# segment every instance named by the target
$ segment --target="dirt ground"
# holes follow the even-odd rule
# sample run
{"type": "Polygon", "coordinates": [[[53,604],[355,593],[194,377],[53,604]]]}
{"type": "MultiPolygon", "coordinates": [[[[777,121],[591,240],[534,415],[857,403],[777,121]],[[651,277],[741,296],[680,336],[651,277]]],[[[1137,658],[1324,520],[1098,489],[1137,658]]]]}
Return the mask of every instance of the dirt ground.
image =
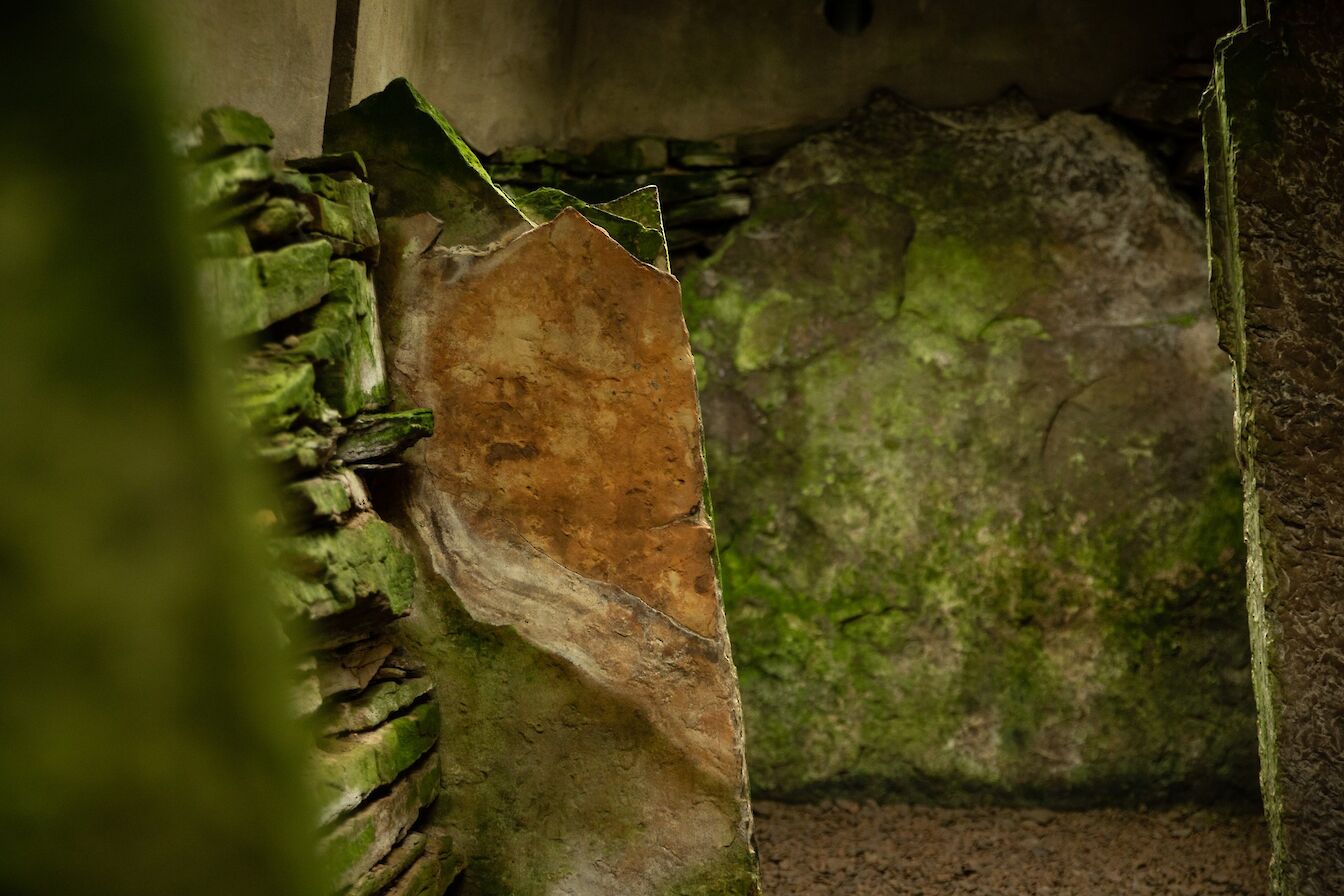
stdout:
{"type": "Polygon", "coordinates": [[[1004,809],[944,809],[837,802],[801,806],[756,802],[756,828],[766,896],[1127,896],[1265,896],[1269,844],[1261,817],[1186,808],[1147,812],[1114,810],[1068,812],[1004,809]]]}

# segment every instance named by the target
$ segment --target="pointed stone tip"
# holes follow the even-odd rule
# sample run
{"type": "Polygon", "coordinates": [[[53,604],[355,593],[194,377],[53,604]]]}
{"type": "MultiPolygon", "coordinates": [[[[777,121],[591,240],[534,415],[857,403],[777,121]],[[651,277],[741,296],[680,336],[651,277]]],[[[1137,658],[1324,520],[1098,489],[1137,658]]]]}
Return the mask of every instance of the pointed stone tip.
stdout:
{"type": "Polygon", "coordinates": [[[448,246],[481,246],[495,243],[531,225],[491,178],[472,149],[438,110],[404,77],[397,78],[353,107],[328,117],[324,140],[325,152],[357,151],[365,161],[370,181],[376,189],[373,208],[382,216],[404,216],[429,211],[443,222],[442,242],[448,246]]]}

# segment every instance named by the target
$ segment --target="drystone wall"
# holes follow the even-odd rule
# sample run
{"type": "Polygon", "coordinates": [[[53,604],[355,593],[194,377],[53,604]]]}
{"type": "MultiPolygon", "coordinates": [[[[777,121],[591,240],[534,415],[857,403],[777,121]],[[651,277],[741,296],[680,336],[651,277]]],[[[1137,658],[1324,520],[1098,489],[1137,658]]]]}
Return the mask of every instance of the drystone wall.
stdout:
{"type": "Polygon", "coordinates": [[[269,155],[273,134],[262,119],[225,106],[207,111],[181,141],[193,211],[206,229],[200,240],[200,294],[215,329],[241,356],[229,379],[230,406],[244,435],[240,449],[263,463],[279,482],[278,500],[256,512],[273,558],[275,609],[296,656],[293,712],[313,734],[307,773],[320,832],[319,861],[328,892],[362,896],[437,896],[460,872],[464,860],[424,811],[439,796],[441,773],[435,750],[441,722],[432,681],[392,637],[390,623],[409,612],[416,565],[398,533],[373,511],[365,477],[394,463],[400,451],[432,432],[432,415],[425,409],[387,410],[389,402],[377,308],[368,266],[378,258],[379,240],[362,163],[356,156],[312,158],[281,167],[269,155]]]}
{"type": "MultiPolygon", "coordinates": [[[[587,202],[601,203],[649,186],[657,186],[662,203],[673,270],[679,274],[717,249],[728,232],[752,212],[753,185],[787,151],[810,135],[829,128],[823,124],[726,135],[712,140],[689,140],[648,135],[613,140],[573,148],[517,146],[498,150],[484,159],[490,175],[511,198],[523,205],[531,192],[558,189],[587,202]]],[[[1161,165],[1175,188],[1194,194],[1203,189],[1203,167],[1198,106],[1213,66],[1207,59],[1185,58],[1164,72],[1126,84],[1099,112],[1134,135],[1161,165]]]]}
{"type": "Polygon", "coordinates": [[[809,133],[804,127],[705,141],[690,141],[648,136],[608,141],[581,151],[525,146],[502,149],[486,158],[487,169],[507,194],[523,205],[540,191],[557,189],[587,202],[601,203],[649,186],[656,186],[662,203],[669,251],[680,261],[707,254],[733,225],[751,213],[751,182],[791,146],[809,133]]]}
{"type": "Polygon", "coordinates": [[[755,792],[794,797],[830,792],[951,801],[982,799],[1084,803],[1245,794],[1254,787],[1254,726],[1245,620],[1241,608],[1238,480],[1230,437],[1231,389],[1206,300],[1201,221],[1143,147],[1100,117],[1066,112],[1044,119],[1020,99],[956,112],[927,112],[880,94],[840,127],[808,138],[755,182],[752,214],[684,276],[685,306],[699,369],[729,622],[741,679],[755,792]]]}
{"type": "Polygon", "coordinates": [[[1276,896],[1322,896],[1344,891],[1344,756],[1340,728],[1344,713],[1344,672],[1339,651],[1344,638],[1344,519],[1344,453],[1340,453],[1344,414],[1344,330],[1340,314],[1344,264],[1344,237],[1340,229],[1344,183],[1344,7],[1332,2],[1274,2],[1264,17],[1229,36],[1219,47],[1216,74],[1204,108],[1208,169],[1209,241],[1213,299],[1221,327],[1221,345],[1232,357],[1237,383],[1236,430],[1244,481],[1248,595],[1259,719],[1262,788],[1274,851],[1271,875],[1276,896]]]}

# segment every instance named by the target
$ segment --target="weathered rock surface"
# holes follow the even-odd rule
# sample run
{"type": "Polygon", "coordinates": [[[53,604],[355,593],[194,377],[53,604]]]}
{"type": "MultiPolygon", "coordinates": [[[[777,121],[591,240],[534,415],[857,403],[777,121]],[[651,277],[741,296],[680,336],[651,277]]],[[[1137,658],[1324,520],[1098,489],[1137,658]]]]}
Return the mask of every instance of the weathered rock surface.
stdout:
{"type": "Polygon", "coordinates": [[[406,411],[362,415],[351,422],[337,449],[337,456],[346,463],[353,463],[381,458],[401,452],[423,438],[433,433],[435,425],[432,412],[422,407],[406,411]]]}
{"type": "Polygon", "coordinates": [[[753,783],[758,792],[795,795],[825,790],[956,800],[980,798],[1077,802],[1244,790],[1254,779],[1247,641],[1239,585],[1239,505],[1229,433],[1230,387],[1205,301],[1200,223],[1135,144],[1095,117],[1066,113],[1044,120],[1008,99],[989,109],[929,114],[879,96],[844,126],[801,143],[758,183],[755,210],[714,256],[685,277],[686,309],[699,369],[729,614],[747,718],[753,783]]]}
{"type": "Polygon", "coordinates": [[[201,263],[198,279],[200,292],[210,319],[218,331],[226,338],[259,331],[277,321],[316,305],[329,290],[328,264],[332,251],[325,242],[316,241],[296,244],[274,252],[265,252],[239,258],[210,258],[201,263]]]}
{"type": "Polygon", "coordinates": [[[289,683],[289,709],[315,737],[308,754],[308,780],[318,804],[321,840],[318,858],[328,892],[362,896],[386,893],[440,896],[461,869],[462,857],[441,833],[430,829],[422,811],[438,796],[442,779],[436,747],[441,725],[431,680],[407,669],[416,664],[389,637],[389,625],[409,610],[417,564],[396,531],[377,516],[359,470],[396,464],[398,452],[433,432],[433,414],[425,409],[387,410],[389,400],[374,291],[364,262],[376,262],[379,239],[362,162],[355,153],[304,160],[303,170],[273,165],[266,151],[272,135],[266,123],[237,109],[208,111],[181,142],[200,224],[209,228],[199,236],[205,305],[218,333],[246,351],[229,375],[230,414],[239,425],[238,449],[252,452],[288,484],[252,516],[270,534],[272,630],[278,618],[295,660],[289,683]]]}
{"type": "Polygon", "coordinates": [[[381,215],[430,212],[446,223],[441,236],[446,246],[488,244],[526,229],[529,222],[493,183],[474,154],[448,122],[405,79],[399,78],[353,107],[327,120],[323,145],[328,153],[357,152],[366,164],[371,182],[378,188],[374,209],[381,215]]]}
{"type": "MultiPolygon", "coordinates": [[[[320,860],[334,889],[338,891],[355,883],[373,869],[409,831],[424,807],[437,797],[441,780],[440,767],[437,755],[431,755],[380,798],[371,801],[333,827],[322,839],[319,852],[320,860]]],[[[385,874],[385,885],[395,874],[385,874]]]]}
{"type": "Polygon", "coordinates": [[[361,804],[365,798],[380,788],[392,784],[432,746],[438,734],[439,724],[438,705],[432,701],[428,701],[372,730],[324,740],[314,758],[312,773],[319,799],[319,817],[322,824],[361,804]]]}
{"type": "Polygon", "coordinates": [[[517,204],[534,224],[542,224],[554,219],[564,209],[573,208],[593,223],[603,228],[614,239],[638,259],[668,271],[667,246],[662,232],[661,217],[658,207],[656,187],[648,187],[607,203],[592,205],[555,188],[542,188],[517,198],[517,204]]]}
{"type": "Polygon", "coordinates": [[[379,288],[393,387],[435,411],[438,433],[412,454],[405,512],[430,564],[445,585],[427,596],[403,630],[441,685],[449,681],[457,701],[445,700],[444,752],[458,763],[447,783],[455,797],[441,818],[473,854],[466,877],[484,890],[517,893],[749,893],[756,888],[736,683],[722,617],[710,526],[706,517],[698,403],[676,280],[641,262],[571,208],[473,264],[444,248],[437,221],[427,215],[385,223],[379,288]]]}
{"type": "Polygon", "coordinates": [[[1213,294],[1225,348],[1232,357],[1237,377],[1237,435],[1244,476],[1248,587],[1261,751],[1261,782],[1274,852],[1271,875],[1275,896],[1319,896],[1344,892],[1344,758],[1339,721],[1344,717],[1344,671],[1339,652],[1344,639],[1344,360],[1344,234],[1340,229],[1344,179],[1344,8],[1335,2],[1274,2],[1271,17],[1234,33],[1220,44],[1214,82],[1204,109],[1213,294]]]}

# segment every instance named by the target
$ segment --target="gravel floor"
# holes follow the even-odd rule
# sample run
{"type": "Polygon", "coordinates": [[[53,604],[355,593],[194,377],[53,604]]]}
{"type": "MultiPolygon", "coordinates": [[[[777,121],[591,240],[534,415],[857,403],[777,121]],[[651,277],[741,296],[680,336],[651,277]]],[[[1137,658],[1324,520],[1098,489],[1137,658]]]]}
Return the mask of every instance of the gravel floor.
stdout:
{"type": "Polygon", "coordinates": [[[959,810],[837,802],[811,806],[756,802],[756,825],[766,896],[1026,896],[1265,896],[1269,845],[1260,817],[1200,810],[1051,812],[1042,810],[979,809],[959,810]]]}

